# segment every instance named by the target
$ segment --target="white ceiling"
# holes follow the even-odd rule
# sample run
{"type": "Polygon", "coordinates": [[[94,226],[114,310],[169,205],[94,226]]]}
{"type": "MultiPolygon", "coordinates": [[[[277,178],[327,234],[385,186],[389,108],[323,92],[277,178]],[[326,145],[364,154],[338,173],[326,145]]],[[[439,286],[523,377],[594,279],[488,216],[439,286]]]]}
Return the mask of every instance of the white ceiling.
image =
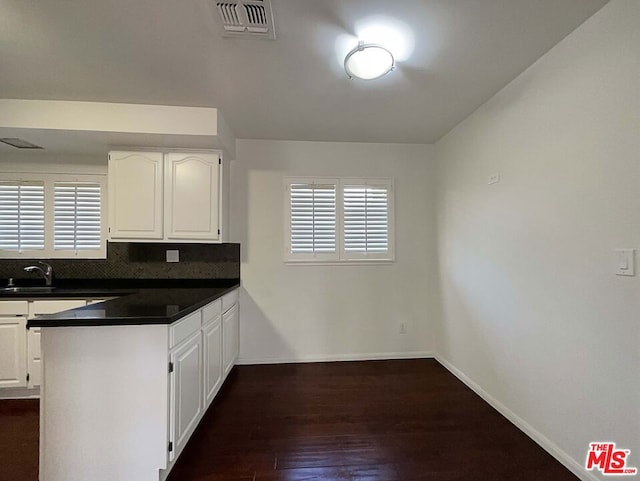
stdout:
{"type": "Polygon", "coordinates": [[[206,0],[0,0],[0,98],[78,100],[213,107],[219,107],[238,138],[342,141],[430,143],[437,140],[605,4],[608,0],[424,0],[420,1],[340,0],[272,0],[276,32],[276,41],[223,38],[214,11],[215,4],[206,0]],[[400,51],[396,70],[384,78],[371,82],[349,81],[340,63],[359,30],[371,23],[391,25],[405,32],[414,49],[407,59],[400,51]]]}

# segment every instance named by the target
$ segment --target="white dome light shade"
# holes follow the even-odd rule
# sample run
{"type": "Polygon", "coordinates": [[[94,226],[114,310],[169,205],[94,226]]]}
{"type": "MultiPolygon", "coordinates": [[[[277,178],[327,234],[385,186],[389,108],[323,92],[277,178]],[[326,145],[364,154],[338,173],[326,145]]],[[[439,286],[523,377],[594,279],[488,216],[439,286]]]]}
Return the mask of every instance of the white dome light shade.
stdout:
{"type": "Polygon", "coordinates": [[[366,44],[359,42],[358,46],[349,52],[346,57],[344,63],[344,67],[350,79],[357,78],[365,80],[372,80],[383,76],[394,69],[395,63],[394,58],[390,51],[379,45],[373,44],[366,44]]]}

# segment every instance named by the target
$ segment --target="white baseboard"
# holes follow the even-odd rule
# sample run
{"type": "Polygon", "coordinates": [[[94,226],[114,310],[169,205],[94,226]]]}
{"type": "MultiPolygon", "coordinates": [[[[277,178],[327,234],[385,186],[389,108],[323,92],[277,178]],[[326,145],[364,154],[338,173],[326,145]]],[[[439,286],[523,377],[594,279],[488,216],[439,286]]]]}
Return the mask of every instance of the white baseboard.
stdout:
{"type": "Polygon", "coordinates": [[[541,433],[488,393],[461,371],[448,361],[435,353],[435,359],[454,375],[512,423],[527,435],[567,468],[582,481],[600,481],[598,477],[584,469],[583,465],[574,459],[548,438],[541,433]]]}
{"type": "Polygon", "coordinates": [[[236,364],[241,365],[276,364],[293,363],[331,362],[344,361],[388,360],[401,359],[410,359],[433,358],[435,354],[431,351],[414,351],[410,352],[373,353],[353,354],[324,355],[310,356],[303,356],[288,358],[239,358],[236,364]]]}

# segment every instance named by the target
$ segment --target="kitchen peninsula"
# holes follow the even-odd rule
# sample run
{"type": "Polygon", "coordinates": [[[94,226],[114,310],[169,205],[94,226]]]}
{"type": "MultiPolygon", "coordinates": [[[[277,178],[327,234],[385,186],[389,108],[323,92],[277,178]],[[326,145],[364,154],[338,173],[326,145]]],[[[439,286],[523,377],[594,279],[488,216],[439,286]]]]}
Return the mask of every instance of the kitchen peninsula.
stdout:
{"type": "Polygon", "coordinates": [[[204,287],[173,287],[135,288],[112,300],[28,320],[28,327],[41,327],[43,374],[41,393],[40,448],[40,481],[113,480],[157,481],[164,479],[234,365],[239,349],[238,292],[240,280],[231,280],[204,287]]]}

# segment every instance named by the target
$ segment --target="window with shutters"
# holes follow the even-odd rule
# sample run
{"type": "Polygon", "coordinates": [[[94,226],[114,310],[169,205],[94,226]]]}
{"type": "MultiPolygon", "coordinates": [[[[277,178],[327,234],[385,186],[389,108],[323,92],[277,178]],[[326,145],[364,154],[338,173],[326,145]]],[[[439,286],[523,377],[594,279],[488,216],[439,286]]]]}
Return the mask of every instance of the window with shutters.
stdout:
{"type": "Polygon", "coordinates": [[[302,260],[334,260],[338,259],[336,227],[336,208],[337,186],[335,181],[324,179],[319,179],[307,181],[303,179],[290,182],[288,186],[289,202],[288,250],[291,258],[302,260]]]}
{"type": "Polygon", "coordinates": [[[80,251],[99,250],[102,242],[101,235],[101,188],[100,183],[56,182],[54,186],[54,249],[59,250],[68,250],[76,254],[80,251]]]}
{"type": "Polygon", "coordinates": [[[285,261],[295,263],[339,263],[388,262],[394,260],[393,188],[392,179],[354,179],[286,178],[286,246],[285,261]]]}
{"type": "Polygon", "coordinates": [[[44,201],[44,181],[27,181],[17,180],[0,182],[0,249],[26,254],[36,251],[42,251],[45,247],[44,201]]]}
{"type": "Polygon", "coordinates": [[[3,179],[0,183],[0,258],[106,258],[106,221],[103,217],[104,176],[96,175],[34,174],[3,174],[3,179]]]}
{"type": "Polygon", "coordinates": [[[392,191],[391,182],[372,181],[359,183],[344,182],[342,186],[343,224],[343,258],[352,260],[361,259],[392,259],[393,255],[390,241],[390,198],[392,191]]]}

